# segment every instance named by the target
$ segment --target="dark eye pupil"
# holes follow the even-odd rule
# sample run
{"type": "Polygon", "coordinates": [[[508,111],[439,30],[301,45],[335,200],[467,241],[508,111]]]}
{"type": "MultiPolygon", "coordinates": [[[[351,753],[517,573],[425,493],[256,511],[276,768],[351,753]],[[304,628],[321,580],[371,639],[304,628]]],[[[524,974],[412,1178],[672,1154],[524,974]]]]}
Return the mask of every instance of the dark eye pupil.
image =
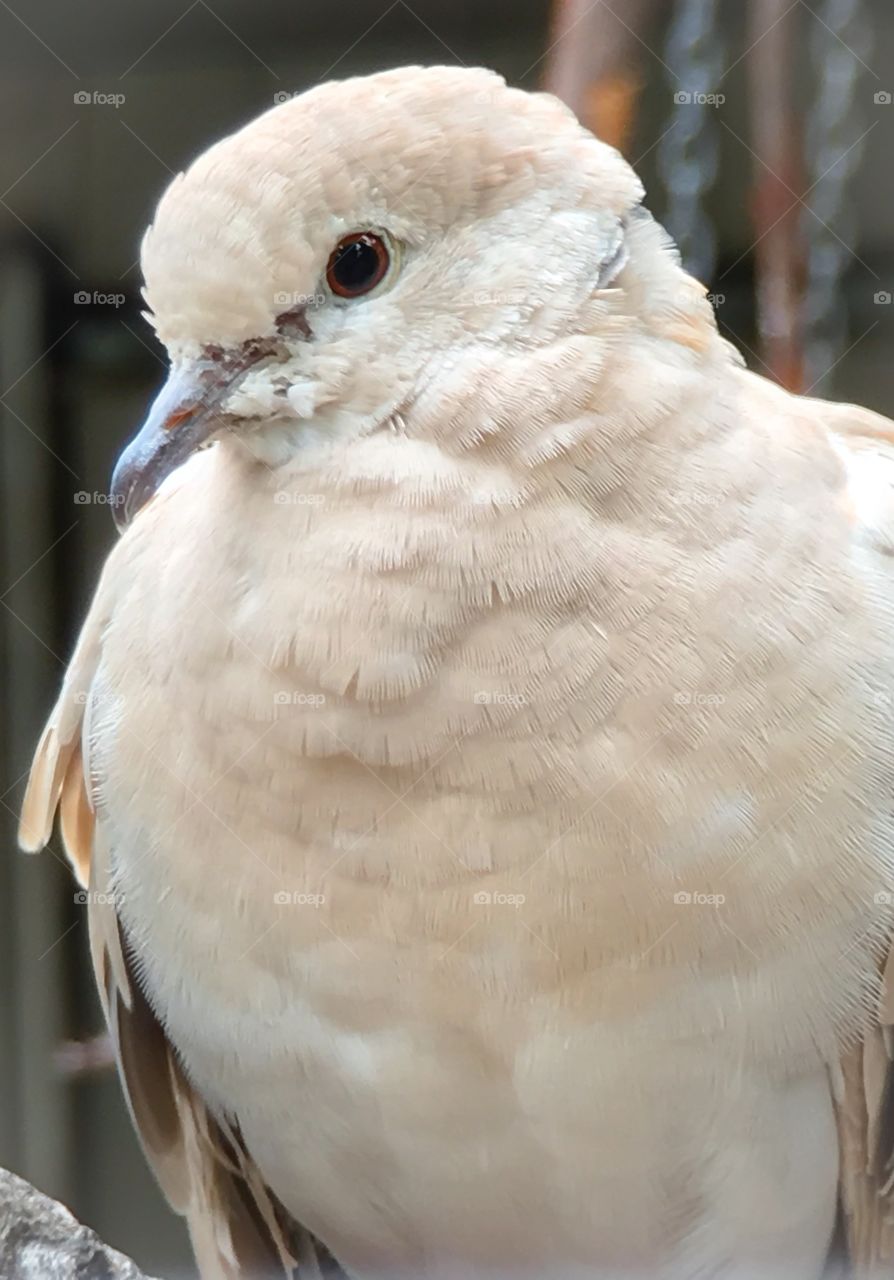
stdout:
{"type": "Polygon", "coordinates": [[[361,289],[375,277],[380,269],[380,256],[373,244],[362,238],[343,247],[337,254],[332,270],[335,279],[340,286],[347,291],[353,291],[361,289]]]}

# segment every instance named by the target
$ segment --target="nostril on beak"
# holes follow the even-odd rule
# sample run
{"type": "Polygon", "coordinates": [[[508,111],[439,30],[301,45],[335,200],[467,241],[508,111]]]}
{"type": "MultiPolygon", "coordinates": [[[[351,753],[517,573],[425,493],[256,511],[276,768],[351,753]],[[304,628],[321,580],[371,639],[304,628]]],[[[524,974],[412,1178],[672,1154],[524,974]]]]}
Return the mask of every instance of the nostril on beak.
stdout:
{"type": "Polygon", "coordinates": [[[189,404],[181,407],[169,414],[163,424],[163,430],[168,431],[172,430],[196,413],[200,407],[198,404],[189,404]]]}

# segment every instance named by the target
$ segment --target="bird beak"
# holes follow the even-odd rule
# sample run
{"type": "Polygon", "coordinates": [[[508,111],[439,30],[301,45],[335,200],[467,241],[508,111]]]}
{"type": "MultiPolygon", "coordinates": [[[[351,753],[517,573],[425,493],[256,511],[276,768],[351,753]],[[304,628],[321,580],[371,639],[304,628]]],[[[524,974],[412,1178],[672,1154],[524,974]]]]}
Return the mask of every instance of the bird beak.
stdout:
{"type": "Polygon", "coordinates": [[[246,367],[216,363],[210,359],[172,368],[167,381],[155,400],[142,427],[120,456],[112,477],[110,500],[116,525],[121,532],[170,474],[226,424],[221,415],[221,407],[246,367]]]}

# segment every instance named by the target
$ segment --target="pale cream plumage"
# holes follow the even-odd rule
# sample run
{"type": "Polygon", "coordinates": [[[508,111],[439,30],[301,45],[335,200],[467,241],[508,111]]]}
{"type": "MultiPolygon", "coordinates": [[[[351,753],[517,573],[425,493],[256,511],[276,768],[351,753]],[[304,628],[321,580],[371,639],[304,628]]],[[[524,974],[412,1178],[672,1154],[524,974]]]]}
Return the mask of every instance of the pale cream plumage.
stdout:
{"type": "Polygon", "coordinates": [[[749,373],[718,334],[702,289],[683,273],[627,165],[548,98],[512,91],[487,72],[431,68],[323,86],[283,105],[212,149],[168,190],[143,248],[148,300],[175,379],[148,443],[129,455],[128,485],[171,445],[190,406],[213,393],[215,448],[191,455],[113,550],[35,764],[21,828],[27,848],[46,843],[56,807],[82,884],[91,884],[94,958],[136,1124],[171,1204],[186,1215],[206,1276],[246,1275],[299,1258],[314,1275],[321,1241],[351,1274],[473,1275],[613,1273],[819,1276],[828,1252],[840,1188],[852,1257],[894,1269],[890,1211],[892,998],[879,990],[894,888],[891,706],[894,425],[863,410],[794,398],[749,373]],[[321,285],[330,252],[344,233],[368,228],[391,235],[401,258],[379,290],[345,304],[321,285]]]}

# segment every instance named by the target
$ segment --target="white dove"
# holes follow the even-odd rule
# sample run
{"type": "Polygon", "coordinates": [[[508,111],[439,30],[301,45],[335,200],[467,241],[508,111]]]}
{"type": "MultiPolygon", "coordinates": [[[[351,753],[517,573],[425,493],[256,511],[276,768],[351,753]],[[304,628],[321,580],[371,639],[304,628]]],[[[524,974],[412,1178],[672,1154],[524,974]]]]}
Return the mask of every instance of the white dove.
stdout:
{"type": "Polygon", "coordinates": [[[793,397],[746,370],[642,200],[635,173],[551,97],[521,93],[481,69],[409,68],[311,89],[215,145],[169,186],[143,247],[146,295],[171,376],[117,469],[113,492],[127,530],[110,556],[35,762],[21,825],[26,849],[45,845],[58,806],[65,843],[89,896],[94,961],[136,1127],[172,1205],[186,1216],[205,1277],[339,1265],[350,1277],[821,1276],[839,1213],[851,1258],[892,1269],[892,1009],[882,977],[892,918],[894,425],[862,410],[793,397]]]}

